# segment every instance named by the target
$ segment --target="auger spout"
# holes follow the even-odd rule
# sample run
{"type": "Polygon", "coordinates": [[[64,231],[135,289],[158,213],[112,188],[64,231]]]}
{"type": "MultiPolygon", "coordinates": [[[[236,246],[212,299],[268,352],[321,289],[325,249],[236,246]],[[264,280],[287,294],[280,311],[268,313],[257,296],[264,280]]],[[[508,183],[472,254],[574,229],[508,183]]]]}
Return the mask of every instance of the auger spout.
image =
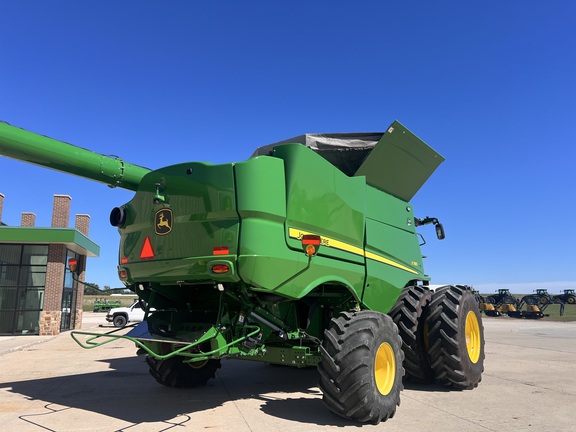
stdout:
{"type": "Polygon", "coordinates": [[[148,173],[150,169],[128,163],[119,158],[107,156],[60,141],[0,122],[0,155],[89,179],[115,187],[136,191],[143,176],[148,173]]]}

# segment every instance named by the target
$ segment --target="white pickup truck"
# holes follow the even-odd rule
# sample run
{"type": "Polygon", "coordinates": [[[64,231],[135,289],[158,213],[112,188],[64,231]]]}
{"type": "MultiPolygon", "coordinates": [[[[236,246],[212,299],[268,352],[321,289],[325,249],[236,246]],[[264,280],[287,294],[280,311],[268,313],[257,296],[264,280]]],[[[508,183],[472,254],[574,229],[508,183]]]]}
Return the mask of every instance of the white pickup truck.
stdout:
{"type": "Polygon", "coordinates": [[[121,327],[125,326],[128,322],[142,322],[144,318],[145,312],[142,306],[146,307],[144,303],[136,299],[133,304],[127,307],[114,308],[109,311],[106,316],[106,320],[111,323],[116,327],[121,327]]]}

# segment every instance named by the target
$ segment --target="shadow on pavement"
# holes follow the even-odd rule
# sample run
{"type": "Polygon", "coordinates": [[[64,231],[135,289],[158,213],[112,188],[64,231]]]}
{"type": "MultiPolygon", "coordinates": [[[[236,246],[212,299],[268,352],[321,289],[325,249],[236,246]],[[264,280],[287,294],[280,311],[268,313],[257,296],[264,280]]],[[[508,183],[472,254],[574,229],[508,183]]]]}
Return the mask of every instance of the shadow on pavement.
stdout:
{"type": "MultiPolygon", "coordinates": [[[[270,416],[296,422],[328,426],[360,425],[334,415],[324,406],[318,386],[318,374],[315,368],[298,369],[289,367],[276,367],[256,362],[224,360],[216,378],[203,387],[188,389],[167,388],[160,385],[149,375],[147,363],[140,357],[126,357],[98,361],[108,365],[109,369],[97,372],[31,380],[1,383],[0,387],[14,393],[23,395],[32,400],[46,401],[44,414],[21,416],[22,420],[32,422],[34,416],[48,415],[70,408],[74,408],[115,418],[133,424],[163,422],[171,425],[173,421],[188,423],[191,414],[213,409],[231,401],[253,400],[260,404],[260,411],[270,416]]],[[[405,389],[430,392],[454,391],[442,386],[405,383],[405,389]]]]}
{"type": "Polygon", "coordinates": [[[223,361],[222,369],[218,371],[216,378],[203,387],[188,389],[167,388],[157,384],[148,372],[148,367],[143,358],[135,357],[99,360],[108,364],[111,369],[90,373],[2,383],[0,387],[33,400],[45,401],[44,413],[24,415],[19,418],[35,425],[35,418],[74,408],[107,416],[133,424],[163,422],[170,426],[188,423],[193,413],[214,409],[227,402],[251,399],[261,402],[260,410],[268,415],[297,422],[331,426],[342,426],[355,424],[333,414],[324,407],[321,394],[317,387],[318,375],[315,368],[301,369],[286,367],[273,367],[262,363],[242,361],[223,361]]]}

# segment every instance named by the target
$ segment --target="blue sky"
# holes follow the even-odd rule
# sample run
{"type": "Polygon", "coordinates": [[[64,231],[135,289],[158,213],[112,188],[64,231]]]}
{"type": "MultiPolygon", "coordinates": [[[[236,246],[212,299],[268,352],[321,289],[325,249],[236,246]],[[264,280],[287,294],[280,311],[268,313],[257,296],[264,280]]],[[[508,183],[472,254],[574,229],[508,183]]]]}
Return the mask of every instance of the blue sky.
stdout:
{"type": "MultiPolygon", "coordinates": [[[[0,5],[0,120],[104,154],[115,154],[133,163],[154,168],[187,161],[228,162],[244,160],[259,146],[308,132],[383,131],[396,118],[447,158],[413,201],[417,216],[437,216],[445,226],[447,239],[437,241],[430,226],[420,229],[427,239],[425,267],[435,284],[466,283],[486,292],[508,287],[519,293],[547,287],[551,292],[576,287],[575,169],[576,157],[576,3],[571,1],[311,1],[274,2],[270,1],[37,1],[1,0],[0,5]]],[[[131,200],[132,193],[0,157],[0,191],[5,197],[2,220],[9,225],[19,225],[21,211],[35,212],[37,226],[49,226],[54,193],[72,196],[72,214],[91,214],[91,238],[101,246],[101,257],[89,259],[87,279],[102,286],[120,286],[116,274],[118,234],[107,222],[110,209],[131,200]]]]}

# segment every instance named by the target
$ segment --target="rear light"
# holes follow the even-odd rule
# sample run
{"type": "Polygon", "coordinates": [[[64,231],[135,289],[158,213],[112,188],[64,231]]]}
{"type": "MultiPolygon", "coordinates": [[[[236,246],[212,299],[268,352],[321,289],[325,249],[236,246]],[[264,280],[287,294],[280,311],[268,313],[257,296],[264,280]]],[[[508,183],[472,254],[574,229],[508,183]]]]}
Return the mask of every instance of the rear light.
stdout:
{"type": "Polygon", "coordinates": [[[212,266],[212,272],[218,274],[222,274],[227,273],[231,270],[230,269],[228,265],[221,264],[217,264],[217,265],[212,266]]]}
{"type": "Polygon", "coordinates": [[[128,258],[125,256],[124,255],[121,259],[121,264],[127,264],[128,262],[128,258]]]}
{"type": "Polygon", "coordinates": [[[152,247],[151,242],[149,237],[146,237],[140,254],[140,258],[143,259],[150,259],[154,258],[154,253],[152,247]]]}
{"type": "Polygon", "coordinates": [[[316,255],[320,246],[321,242],[321,237],[317,235],[306,234],[308,235],[303,235],[301,240],[302,242],[302,247],[306,254],[310,257],[316,255]]]}
{"type": "Polygon", "coordinates": [[[124,269],[119,269],[119,278],[122,279],[126,279],[128,275],[127,276],[127,271],[124,269]]]}
{"type": "Polygon", "coordinates": [[[226,246],[215,246],[213,249],[213,255],[228,255],[229,253],[229,248],[226,246]]]}

